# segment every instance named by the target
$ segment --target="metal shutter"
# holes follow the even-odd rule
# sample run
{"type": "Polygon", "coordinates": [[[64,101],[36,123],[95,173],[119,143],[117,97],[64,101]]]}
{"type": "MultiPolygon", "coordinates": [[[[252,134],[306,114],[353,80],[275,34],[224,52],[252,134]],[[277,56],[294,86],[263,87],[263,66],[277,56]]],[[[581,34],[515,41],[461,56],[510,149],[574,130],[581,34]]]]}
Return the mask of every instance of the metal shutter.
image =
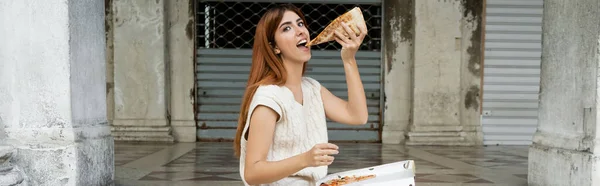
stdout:
{"type": "Polygon", "coordinates": [[[484,144],[491,145],[530,145],[537,126],[540,73],[543,0],[487,0],[486,11],[485,40],[485,53],[484,70],[482,123],[484,140],[484,144]]]}
{"type": "MultiPolygon", "coordinates": [[[[225,49],[200,49],[198,53],[197,81],[198,87],[198,136],[200,140],[232,139],[235,134],[239,112],[239,107],[247,79],[251,61],[251,50],[225,49]]],[[[370,114],[368,124],[363,126],[348,126],[329,121],[328,124],[330,140],[356,141],[379,141],[380,115],[380,69],[381,61],[380,52],[358,52],[357,58],[366,94],[368,98],[367,102],[370,114]]],[[[344,70],[338,51],[313,51],[312,57],[307,66],[306,76],[310,76],[317,80],[334,94],[347,100],[347,93],[344,70]]]]}
{"type": "MultiPolygon", "coordinates": [[[[202,5],[196,7],[199,22],[197,32],[198,42],[196,69],[196,104],[197,138],[202,141],[213,141],[232,140],[235,135],[240,106],[251,63],[251,39],[254,35],[248,31],[255,31],[252,25],[257,22],[262,13],[270,3],[224,1],[201,1],[202,5]],[[236,23],[235,16],[243,16],[242,21],[236,23]]],[[[367,0],[360,5],[370,30],[369,34],[363,43],[363,47],[356,56],[361,76],[368,100],[369,114],[368,124],[361,126],[350,126],[328,121],[329,137],[330,141],[343,141],[376,142],[380,141],[381,111],[381,67],[382,61],[380,48],[381,16],[381,3],[373,0],[367,0]]],[[[340,55],[340,51],[336,50],[337,42],[312,47],[312,58],[308,63],[305,75],[317,80],[334,94],[347,100],[347,88],[343,66],[340,55]]],[[[338,2],[333,4],[310,3],[297,3],[296,6],[302,7],[310,27],[312,38],[333,18],[356,5],[352,4],[342,4],[338,2]]]]}

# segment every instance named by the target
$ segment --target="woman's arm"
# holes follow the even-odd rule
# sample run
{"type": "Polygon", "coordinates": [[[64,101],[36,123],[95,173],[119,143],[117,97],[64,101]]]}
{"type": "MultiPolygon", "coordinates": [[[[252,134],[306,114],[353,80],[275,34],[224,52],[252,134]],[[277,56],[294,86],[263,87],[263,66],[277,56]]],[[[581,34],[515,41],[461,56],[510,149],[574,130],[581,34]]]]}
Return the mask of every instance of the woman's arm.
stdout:
{"type": "Polygon", "coordinates": [[[301,170],[307,167],[316,166],[329,165],[333,160],[333,156],[325,156],[329,154],[338,154],[337,146],[330,144],[321,144],[316,146],[311,150],[301,154],[279,161],[267,161],[266,158],[274,138],[275,126],[278,115],[275,111],[265,106],[258,105],[254,110],[250,119],[249,133],[246,151],[244,177],[245,181],[251,185],[275,182],[301,170]]]}
{"type": "Polygon", "coordinates": [[[346,81],[348,89],[348,101],[343,100],[331,93],[327,88],[323,87],[321,88],[321,92],[327,117],[334,121],[341,123],[354,125],[365,124],[368,119],[368,112],[365,93],[359,72],[355,57],[357,51],[365,36],[367,31],[363,24],[358,26],[362,33],[357,37],[351,29],[344,23],[341,24],[343,26],[350,37],[349,39],[336,31],[336,41],[342,45],[342,49],[341,54],[344,66],[344,70],[346,75],[346,81]]]}
{"type": "Polygon", "coordinates": [[[368,119],[368,113],[363,85],[360,78],[356,64],[348,64],[344,63],[344,67],[346,75],[346,80],[348,88],[348,102],[334,95],[326,88],[322,86],[321,91],[326,116],[332,120],[340,123],[354,125],[361,125],[366,123],[368,119]]]}
{"type": "Polygon", "coordinates": [[[248,138],[244,174],[246,182],[251,185],[273,182],[288,176],[308,166],[302,161],[302,157],[299,155],[279,161],[271,162],[266,161],[267,154],[272,143],[274,135],[276,122],[278,115],[275,111],[265,106],[257,106],[252,114],[248,131],[248,138]]]}

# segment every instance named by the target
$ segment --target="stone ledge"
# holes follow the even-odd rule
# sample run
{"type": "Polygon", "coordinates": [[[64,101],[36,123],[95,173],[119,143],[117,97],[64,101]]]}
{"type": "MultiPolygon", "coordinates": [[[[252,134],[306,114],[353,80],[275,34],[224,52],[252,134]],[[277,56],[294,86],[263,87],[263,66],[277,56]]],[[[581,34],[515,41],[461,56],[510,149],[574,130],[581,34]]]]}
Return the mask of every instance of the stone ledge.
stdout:
{"type": "Polygon", "coordinates": [[[481,126],[470,125],[466,126],[458,125],[428,125],[422,124],[424,125],[414,125],[410,126],[410,131],[414,131],[431,132],[435,131],[436,132],[460,132],[458,131],[467,132],[474,132],[481,131],[481,126]]]}
{"type": "Polygon", "coordinates": [[[449,141],[442,143],[436,141],[432,142],[422,141],[408,141],[407,140],[406,145],[411,146],[470,146],[477,145],[474,143],[467,142],[449,141]]]}
{"type": "Polygon", "coordinates": [[[429,125],[431,126],[413,126],[409,127],[413,130],[408,133],[408,137],[406,145],[431,145],[454,146],[471,146],[478,145],[481,143],[478,136],[481,136],[481,132],[478,130],[478,126],[435,126],[429,125]]]}
{"type": "Polygon", "coordinates": [[[171,137],[171,134],[168,132],[142,132],[138,131],[132,132],[114,131],[112,132],[113,136],[122,136],[141,137],[171,137]]]}
{"type": "Polygon", "coordinates": [[[464,141],[464,137],[460,136],[450,136],[452,137],[444,136],[410,136],[410,133],[409,136],[409,141],[412,142],[443,142],[460,142],[464,141]]]}
{"type": "Polygon", "coordinates": [[[117,141],[125,141],[144,142],[174,142],[174,138],[172,136],[164,137],[163,136],[159,137],[155,137],[141,136],[142,137],[134,136],[114,136],[114,140],[117,141]]]}
{"type": "Polygon", "coordinates": [[[164,127],[168,126],[167,120],[165,119],[115,119],[113,120],[112,121],[112,126],[131,126],[148,127],[152,126],[153,127],[164,127]]]}
{"type": "Polygon", "coordinates": [[[111,126],[111,131],[116,132],[114,131],[131,132],[170,132],[172,128],[168,127],[142,127],[140,126],[136,127],[118,126],[113,126],[112,128],[111,126]]]}
{"type": "Polygon", "coordinates": [[[172,128],[170,127],[141,126],[130,127],[126,126],[113,126],[111,129],[112,135],[115,141],[137,141],[160,142],[173,142],[175,138],[173,137],[172,132],[172,128]]]}
{"type": "Polygon", "coordinates": [[[460,132],[411,132],[407,135],[410,137],[425,137],[429,136],[444,137],[460,137],[462,136],[460,132]]]}

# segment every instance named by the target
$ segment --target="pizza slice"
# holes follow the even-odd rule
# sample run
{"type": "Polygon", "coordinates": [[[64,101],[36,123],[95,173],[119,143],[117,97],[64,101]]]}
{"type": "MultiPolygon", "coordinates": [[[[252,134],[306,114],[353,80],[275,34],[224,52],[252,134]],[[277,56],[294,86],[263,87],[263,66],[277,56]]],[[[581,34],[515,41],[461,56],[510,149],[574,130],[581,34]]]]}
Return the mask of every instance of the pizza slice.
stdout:
{"type": "Polygon", "coordinates": [[[359,176],[347,176],[336,178],[320,184],[320,186],[340,186],[358,182],[369,179],[371,179],[377,177],[373,174],[369,175],[359,176]]]}
{"type": "Polygon", "coordinates": [[[355,32],[357,36],[362,32],[358,29],[357,25],[363,25],[366,29],[366,25],[361,9],[358,7],[356,7],[341,15],[332,21],[324,30],[320,32],[318,36],[306,44],[307,47],[310,47],[312,45],[316,45],[335,40],[335,30],[336,30],[348,37],[344,28],[341,24],[343,22],[347,23],[350,28],[355,32]]]}

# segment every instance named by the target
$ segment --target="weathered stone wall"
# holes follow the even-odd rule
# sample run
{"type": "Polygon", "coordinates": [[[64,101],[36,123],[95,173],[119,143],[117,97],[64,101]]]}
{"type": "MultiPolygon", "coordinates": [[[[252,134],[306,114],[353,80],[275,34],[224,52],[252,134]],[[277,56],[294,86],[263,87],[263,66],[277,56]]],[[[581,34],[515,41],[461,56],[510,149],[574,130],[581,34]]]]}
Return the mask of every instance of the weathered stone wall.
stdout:
{"type": "Polygon", "coordinates": [[[113,126],[113,134],[117,140],[130,141],[165,141],[194,142],[196,138],[193,104],[194,98],[194,39],[193,0],[151,1],[114,0],[105,0],[106,7],[107,66],[107,95],[108,115],[113,126]]]}
{"type": "Polygon", "coordinates": [[[166,85],[167,59],[166,40],[164,7],[165,1],[161,0],[151,1],[112,0],[112,31],[114,90],[113,131],[116,140],[173,141],[170,131],[169,122],[167,116],[167,92],[166,85]]]}
{"type": "Polygon", "coordinates": [[[458,131],[467,145],[479,145],[483,144],[483,134],[481,124],[482,89],[483,67],[483,61],[484,41],[482,36],[485,33],[483,20],[485,16],[484,13],[485,6],[483,0],[461,0],[461,5],[460,9],[462,17],[459,27],[461,31],[460,44],[461,61],[460,70],[460,77],[459,112],[461,129],[458,131]]]}
{"type": "Polygon", "coordinates": [[[386,95],[385,122],[382,134],[384,143],[402,143],[408,135],[408,144],[419,145],[474,145],[482,143],[480,120],[481,51],[482,17],[483,5],[482,1],[412,1],[387,0],[384,5],[386,9],[385,28],[385,91],[386,95]]]}
{"type": "Polygon", "coordinates": [[[412,105],[412,95],[413,79],[412,73],[414,58],[414,6],[415,0],[408,0],[404,1],[396,0],[384,0],[385,14],[384,22],[390,24],[383,24],[384,29],[385,49],[384,57],[385,63],[384,69],[385,91],[384,124],[382,134],[382,139],[383,143],[399,144],[404,143],[406,133],[409,125],[412,105]]]}

